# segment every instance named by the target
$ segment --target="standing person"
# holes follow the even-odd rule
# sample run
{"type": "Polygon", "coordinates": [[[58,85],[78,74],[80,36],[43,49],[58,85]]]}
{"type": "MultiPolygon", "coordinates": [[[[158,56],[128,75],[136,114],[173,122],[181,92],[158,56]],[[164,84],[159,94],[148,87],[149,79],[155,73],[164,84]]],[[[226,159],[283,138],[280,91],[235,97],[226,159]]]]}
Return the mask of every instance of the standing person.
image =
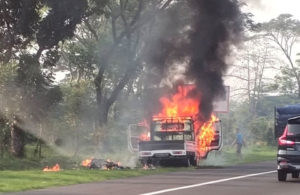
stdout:
{"type": "Polygon", "coordinates": [[[242,133],[241,133],[239,128],[237,128],[236,131],[236,138],[234,142],[232,143],[235,144],[236,144],[237,148],[236,152],[240,155],[241,154],[242,146],[245,145],[245,144],[242,133]]]}

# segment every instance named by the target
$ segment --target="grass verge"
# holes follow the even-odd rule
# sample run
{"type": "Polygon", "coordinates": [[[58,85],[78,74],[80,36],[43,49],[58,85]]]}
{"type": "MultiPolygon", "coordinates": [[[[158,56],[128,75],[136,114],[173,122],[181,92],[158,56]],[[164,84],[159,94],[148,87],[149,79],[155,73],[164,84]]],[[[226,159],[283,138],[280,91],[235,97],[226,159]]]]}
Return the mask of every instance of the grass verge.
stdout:
{"type": "Polygon", "coordinates": [[[140,176],[176,171],[182,170],[186,170],[186,168],[158,168],[160,169],[146,170],[139,169],[129,170],[113,170],[109,171],[103,170],[65,170],[58,172],[44,172],[39,170],[17,171],[0,171],[0,192],[11,192],[38,189],[44,188],[52,186],[65,186],[67,185],[84,183],[124,178],[140,176]]]}
{"type": "Polygon", "coordinates": [[[243,148],[241,156],[237,154],[235,148],[231,147],[224,147],[222,151],[221,152],[215,151],[210,153],[207,159],[202,161],[199,165],[209,166],[207,165],[222,166],[227,166],[234,165],[243,164],[262,161],[272,160],[276,160],[276,149],[275,147],[265,146],[257,146],[253,145],[255,146],[250,146],[246,148],[243,148]]]}
{"type": "MultiPolygon", "coordinates": [[[[0,192],[7,192],[20,191],[44,188],[54,186],[63,186],[67,185],[100,181],[130,177],[140,176],[170,172],[187,170],[187,168],[159,168],[152,170],[132,169],[134,170],[114,170],[110,171],[100,170],[90,170],[77,168],[74,170],[70,170],[71,168],[64,166],[63,167],[69,169],[58,172],[46,172],[41,171],[42,164],[48,164],[53,161],[53,162],[58,160],[58,158],[54,158],[54,160],[49,159],[45,161],[46,163],[37,162],[24,159],[23,160],[11,159],[0,159],[0,164],[3,171],[0,171],[0,192]],[[30,170],[19,170],[21,169],[32,169],[30,170]],[[13,168],[17,170],[12,170],[13,168]],[[4,170],[9,169],[11,170],[4,170]]],[[[276,148],[264,146],[252,146],[244,149],[241,156],[239,156],[235,153],[235,149],[227,147],[223,148],[222,152],[211,152],[206,160],[202,160],[200,163],[200,168],[214,168],[232,165],[242,164],[268,160],[276,160],[276,148]]],[[[72,163],[61,159],[61,163],[72,164],[72,163]]]]}

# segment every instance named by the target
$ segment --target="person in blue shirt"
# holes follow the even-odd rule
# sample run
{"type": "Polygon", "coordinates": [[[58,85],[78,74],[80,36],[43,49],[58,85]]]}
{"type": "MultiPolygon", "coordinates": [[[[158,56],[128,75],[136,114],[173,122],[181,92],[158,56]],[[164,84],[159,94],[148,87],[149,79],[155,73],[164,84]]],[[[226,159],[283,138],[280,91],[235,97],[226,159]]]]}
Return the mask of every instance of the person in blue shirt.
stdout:
{"type": "Polygon", "coordinates": [[[237,148],[236,152],[238,153],[236,154],[241,154],[241,152],[242,148],[245,144],[242,133],[241,133],[239,128],[237,128],[236,130],[237,134],[236,132],[236,138],[234,142],[232,143],[235,144],[236,144],[237,148]]]}

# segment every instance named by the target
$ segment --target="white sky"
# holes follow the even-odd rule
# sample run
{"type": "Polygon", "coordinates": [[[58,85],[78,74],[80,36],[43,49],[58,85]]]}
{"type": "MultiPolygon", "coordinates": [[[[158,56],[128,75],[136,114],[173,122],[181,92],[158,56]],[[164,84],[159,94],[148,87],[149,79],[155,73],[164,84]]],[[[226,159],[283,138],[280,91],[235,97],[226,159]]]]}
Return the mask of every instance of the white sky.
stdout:
{"type": "Polygon", "coordinates": [[[245,9],[251,12],[255,15],[254,18],[255,21],[260,22],[268,21],[273,18],[275,18],[279,15],[283,13],[287,13],[292,14],[295,18],[300,20],[300,0],[243,0],[248,4],[248,8],[245,9]]]}

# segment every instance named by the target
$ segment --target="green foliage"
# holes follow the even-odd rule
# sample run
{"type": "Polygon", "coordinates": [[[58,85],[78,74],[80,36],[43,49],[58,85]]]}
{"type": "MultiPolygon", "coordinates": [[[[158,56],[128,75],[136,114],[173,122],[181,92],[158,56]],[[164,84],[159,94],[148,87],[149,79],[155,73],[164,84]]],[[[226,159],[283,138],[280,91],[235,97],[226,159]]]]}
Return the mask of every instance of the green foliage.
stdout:
{"type": "MultiPolygon", "coordinates": [[[[11,133],[12,137],[12,149],[16,151],[21,151],[17,156],[23,156],[22,150],[16,149],[25,147],[21,140],[24,140],[23,123],[40,123],[44,120],[53,104],[57,104],[62,99],[59,87],[55,87],[51,86],[53,78],[51,68],[56,64],[59,59],[58,51],[60,42],[72,37],[76,27],[82,20],[86,13],[87,7],[87,0],[75,0],[71,3],[67,0],[58,1],[44,0],[11,1],[3,0],[1,4],[0,12],[2,13],[0,19],[0,65],[7,67],[11,63],[16,64],[16,75],[6,75],[5,82],[1,83],[5,89],[8,89],[10,93],[5,93],[10,99],[0,105],[5,108],[6,115],[12,124],[11,133]],[[12,83],[7,82],[7,77],[12,83]],[[49,68],[46,70],[41,68],[49,68]],[[14,124],[16,120],[18,124],[14,124]]],[[[4,70],[1,74],[7,74],[4,70]]]]}
{"type": "Polygon", "coordinates": [[[292,96],[264,96],[257,102],[257,109],[254,115],[249,112],[249,104],[247,103],[231,102],[231,108],[229,113],[220,115],[221,120],[224,134],[224,145],[230,145],[234,141],[236,132],[236,128],[241,129],[243,135],[246,143],[255,143],[262,144],[275,145],[276,140],[274,138],[274,108],[291,104],[299,103],[298,97],[292,96]]]}
{"type": "Polygon", "coordinates": [[[40,21],[38,31],[36,35],[37,37],[37,42],[40,48],[49,49],[54,46],[58,45],[59,41],[72,37],[77,24],[81,22],[82,18],[84,15],[87,8],[87,0],[72,0],[72,4],[71,2],[65,0],[61,1],[46,0],[45,3],[49,8],[49,10],[45,18],[40,21]]]}
{"type": "MultiPolygon", "coordinates": [[[[256,117],[249,121],[248,128],[248,130],[251,132],[252,140],[255,143],[262,143],[260,142],[266,143],[271,140],[275,138],[274,137],[272,134],[272,130],[270,135],[270,128],[271,130],[273,126],[273,119],[269,120],[265,117],[256,117]]],[[[270,142],[269,144],[271,144],[270,142]]]]}
{"type": "Polygon", "coordinates": [[[9,149],[10,141],[10,131],[8,123],[8,121],[4,116],[0,115],[0,158],[3,158],[7,153],[9,149]]]}
{"type": "Polygon", "coordinates": [[[289,96],[285,95],[286,96],[265,96],[258,102],[257,111],[257,116],[262,116],[271,118],[274,117],[274,108],[276,107],[280,107],[291,104],[295,104],[299,103],[299,98],[294,95],[293,96],[289,96]]]}
{"type": "MultiPolygon", "coordinates": [[[[70,154],[77,155],[77,152],[80,152],[88,147],[90,149],[94,142],[92,141],[95,130],[95,123],[94,125],[96,108],[95,109],[94,91],[93,84],[89,81],[81,81],[72,84],[74,85],[66,84],[61,84],[61,90],[63,99],[60,103],[53,107],[50,111],[46,121],[45,122],[45,128],[43,138],[46,142],[46,143],[53,144],[68,151],[70,154]]],[[[93,152],[94,150],[90,151],[93,152]]]]}
{"type": "Polygon", "coordinates": [[[17,68],[16,64],[12,63],[8,64],[4,64],[6,65],[0,64],[0,85],[1,89],[0,93],[3,93],[4,87],[9,84],[12,84],[17,74],[17,68]]]}
{"type": "Polygon", "coordinates": [[[8,62],[11,57],[17,57],[14,52],[26,49],[31,46],[31,41],[35,41],[41,50],[51,49],[59,43],[59,42],[71,37],[77,24],[81,22],[81,20],[84,15],[87,8],[87,0],[75,0],[70,4],[68,0],[58,1],[29,0],[24,2],[20,1],[14,1],[4,0],[1,6],[1,13],[4,13],[0,19],[1,30],[0,35],[1,48],[0,46],[0,61],[8,62]]]}

